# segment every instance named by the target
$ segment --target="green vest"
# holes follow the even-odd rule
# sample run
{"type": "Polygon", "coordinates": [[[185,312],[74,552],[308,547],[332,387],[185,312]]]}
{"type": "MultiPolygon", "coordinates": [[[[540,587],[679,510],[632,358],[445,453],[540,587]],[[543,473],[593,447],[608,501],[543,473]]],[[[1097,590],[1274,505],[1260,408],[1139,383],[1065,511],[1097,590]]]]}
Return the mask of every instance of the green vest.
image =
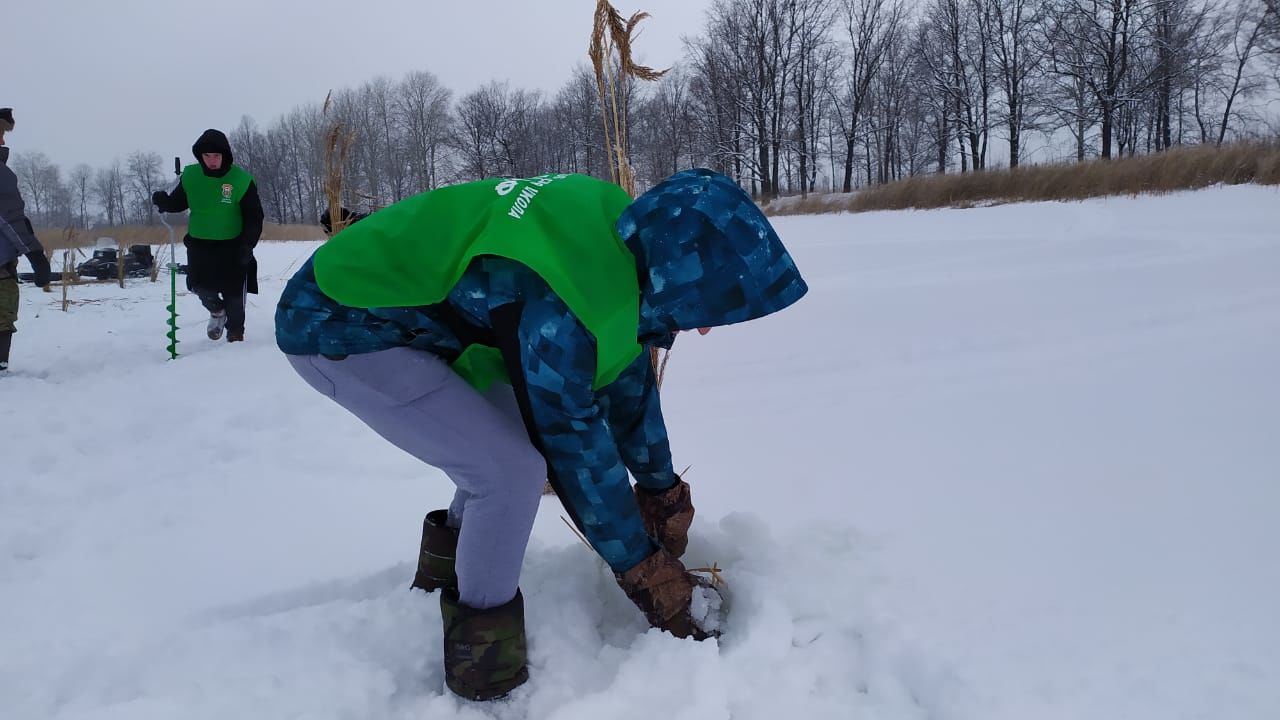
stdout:
{"type": "MultiPolygon", "coordinates": [[[[415,307],[444,301],[474,257],[488,255],[510,258],[537,272],[597,341],[597,364],[593,386],[597,389],[612,382],[638,355],[639,291],[635,259],[616,234],[615,223],[632,199],[618,186],[583,175],[546,175],[534,178],[511,180],[492,179],[452,186],[416,195],[379,211],[339,232],[314,254],[314,269],[318,287],[333,300],[350,307],[415,307]]],[[[500,356],[495,348],[472,345],[451,367],[482,392],[494,381],[509,381],[500,356]]]]}
{"type": "Polygon", "coordinates": [[[206,176],[199,164],[185,166],[181,176],[181,184],[186,195],[190,211],[188,233],[193,238],[208,240],[228,240],[238,238],[243,228],[243,220],[240,208],[240,202],[253,179],[250,174],[237,165],[232,165],[228,173],[220,178],[206,176]]]}

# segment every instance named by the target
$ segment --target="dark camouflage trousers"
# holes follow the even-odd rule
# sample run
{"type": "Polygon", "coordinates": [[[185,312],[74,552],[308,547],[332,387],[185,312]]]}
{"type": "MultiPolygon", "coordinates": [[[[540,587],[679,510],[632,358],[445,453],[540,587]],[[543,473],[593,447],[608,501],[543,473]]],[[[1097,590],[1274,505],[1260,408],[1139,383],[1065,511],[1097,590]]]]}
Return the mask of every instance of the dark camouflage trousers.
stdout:
{"type": "Polygon", "coordinates": [[[15,325],[17,319],[19,303],[19,291],[16,277],[5,268],[0,268],[0,333],[13,332],[17,329],[15,325]]]}

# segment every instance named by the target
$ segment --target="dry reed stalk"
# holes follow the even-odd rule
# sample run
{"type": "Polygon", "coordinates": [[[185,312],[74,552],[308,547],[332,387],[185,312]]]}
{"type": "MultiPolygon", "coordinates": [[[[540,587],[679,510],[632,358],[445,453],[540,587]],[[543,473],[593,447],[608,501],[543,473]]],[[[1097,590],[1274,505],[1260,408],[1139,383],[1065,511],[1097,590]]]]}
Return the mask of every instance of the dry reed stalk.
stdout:
{"type": "Polygon", "coordinates": [[[584,535],[581,534],[575,526],[571,523],[561,514],[560,518],[562,521],[569,529],[586,547],[594,552],[584,535]]]}
{"type": "Polygon", "coordinates": [[[61,289],[61,308],[63,312],[67,312],[69,306],[68,287],[75,277],[74,260],[77,231],[74,227],[68,226],[64,232],[63,268],[60,281],[61,289]]]}
{"type": "MultiPolygon", "coordinates": [[[[634,171],[629,163],[627,118],[629,113],[626,85],[633,79],[643,81],[656,81],[666,74],[667,70],[658,71],[635,63],[633,59],[633,47],[639,24],[651,15],[646,12],[637,12],[626,19],[606,0],[598,0],[594,16],[592,34],[588,52],[595,72],[605,145],[611,180],[622,188],[633,198],[636,194],[634,171]]],[[[650,348],[650,361],[659,389],[670,353],[656,348],[650,348]]]]}
{"type": "MultiPolygon", "coordinates": [[[[328,206],[332,232],[336,234],[348,225],[341,212],[344,174],[347,156],[354,140],[354,132],[346,127],[342,120],[334,119],[328,127],[325,136],[325,154],[324,159],[325,169],[324,190],[328,206]]],[[[322,114],[328,118],[332,102],[332,90],[326,96],[323,107],[322,114]]]]}
{"type": "Polygon", "coordinates": [[[604,130],[605,150],[610,159],[610,179],[635,197],[634,174],[628,160],[627,134],[628,98],[624,87],[631,80],[654,81],[666,74],[666,70],[659,71],[634,63],[633,46],[639,24],[650,15],[646,12],[637,12],[626,19],[606,0],[598,0],[594,16],[592,35],[588,53],[595,71],[600,107],[604,130]]]}
{"type": "Polygon", "coordinates": [[[63,265],[62,278],[60,282],[61,290],[61,308],[64,313],[67,312],[69,304],[68,289],[69,284],[68,275],[70,271],[72,250],[68,249],[63,251],[63,265]]]}
{"type": "Polygon", "coordinates": [[[126,261],[126,245],[124,241],[117,239],[117,278],[118,284],[121,289],[125,289],[126,261]]]}
{"type": "Polygon", "coordinates": [[[610,178],[616,184],[622,185],[618,176],[618,165],[614,157],[615,147],[608,108],[609,103],[613,98],[606,81],[605,64],[612,65],[612,51],[606,48],[607,38],[610,37],[609,28],[613,16],[619,15],[609,3],[599,0],[594,16],[592,35],[588,53],[593,65],[597,83],[598,101],[600,105],[606,153],[609,157],[610,178]]]}
{"type": "Polygon", "coordinates": [[[713,562],[710,567],[688,568],[689,572],[710,574],[712,587],[718,588],[727,584],[722,574],[723,570],[718,567],[718,563],[713,562]]]}

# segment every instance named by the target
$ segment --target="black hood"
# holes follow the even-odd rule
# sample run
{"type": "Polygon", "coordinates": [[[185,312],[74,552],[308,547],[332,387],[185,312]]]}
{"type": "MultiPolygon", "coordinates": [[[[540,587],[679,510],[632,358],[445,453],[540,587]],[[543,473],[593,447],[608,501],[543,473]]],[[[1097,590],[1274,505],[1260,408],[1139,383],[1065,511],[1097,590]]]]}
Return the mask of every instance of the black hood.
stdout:
{"type": "Polygon", "coordinates": [[[10,150],[8,146],[0,146],[0,164],[7,164],[8,158],[9,160],[10,150]]]}
{"type": "Polygon", "coordinates": [[[221,177],[226,175],[234,161],[234,159],[229,142],[225,134],[215,129],[207,129],[192,146],[192,152],[206,175],[212,177],[221,177]],[[212,171],[205,167],[201,157],[202,153],[221,153],[223,157],[222,167],[217,171],[212,171]]]}

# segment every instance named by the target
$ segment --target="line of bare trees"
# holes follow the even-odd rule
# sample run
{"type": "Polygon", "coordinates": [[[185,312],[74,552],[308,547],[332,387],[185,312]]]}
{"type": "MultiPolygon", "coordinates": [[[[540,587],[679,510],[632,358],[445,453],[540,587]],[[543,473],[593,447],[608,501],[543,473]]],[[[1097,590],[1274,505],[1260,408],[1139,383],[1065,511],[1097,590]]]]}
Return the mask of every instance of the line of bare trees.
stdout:
{"type": "MultiPolygon", "coordinates": [[[[844,191],[924,173],[963,172],[1035,162],[1154,153],[1178,145],[1277,135],[1274,99],[1280,89],[1280,0],[919,0],[714,0],[700,33],[686,40],[685,59],[658,84],[630,86],[629,149],[642,188],[684,167],[707,166],[728,173],[762,199],[786,193],[844,191]]],[[[325,129],[339,121],[354,135],[345,185],[355,205],[383,205],[450,182],[493,176],[526,176],[554,170],[608,176],[594,77],[585,65],[574,68],[558,92],[546,94],[495,81],[458,97],[429,72],[414,72],[397,81],[381,78],[336,93],[326,114],[319,102],[298,107],[263,127],[247,116],[229,134],[238,160],[255,176],[270,220],[313,223],[323,207],[325,129]]],[[[34,222],[44,225],[151,223],[150,192],[172,182],[160,153],[139,151],[103,169],[79,165],[65,174],[41,153],[15,154],[15,164],[34,222]]]]}
{"type": "Polygon", "coordinates": [[[1017,167],[1035,150],[1040,160],[1103,158],[1159,151],[1183,143],[1221,143],[1232,138],[1276,135],[1277,129],[1266,110],[1267,93],[1277,89],[1277,0],[925,0],[910,8],[904,0],[718,0],[712,7],[704,34],[692,41],[685,73],[692,85],[701,148],[713,148],[715,159],[763,196],[828,189],[844,191],[926,172],[964,172],[999,165],[1017,167]]]}
{"type": "Polygon", "coordinates": [[[29,216],[36,225],[88,227],[92,225],[149,224],[154,221],[150,199],[152,192],[164,188],[167,180],[161,169],[163,159],[158,153],[138,151],[131,154],[122,162],[117,160],[107,167],[95,169],[86,164],[78,164],[66,174],[42,152],[23,153],[15,152],[12,167],[18,178],[29,216]]]}

